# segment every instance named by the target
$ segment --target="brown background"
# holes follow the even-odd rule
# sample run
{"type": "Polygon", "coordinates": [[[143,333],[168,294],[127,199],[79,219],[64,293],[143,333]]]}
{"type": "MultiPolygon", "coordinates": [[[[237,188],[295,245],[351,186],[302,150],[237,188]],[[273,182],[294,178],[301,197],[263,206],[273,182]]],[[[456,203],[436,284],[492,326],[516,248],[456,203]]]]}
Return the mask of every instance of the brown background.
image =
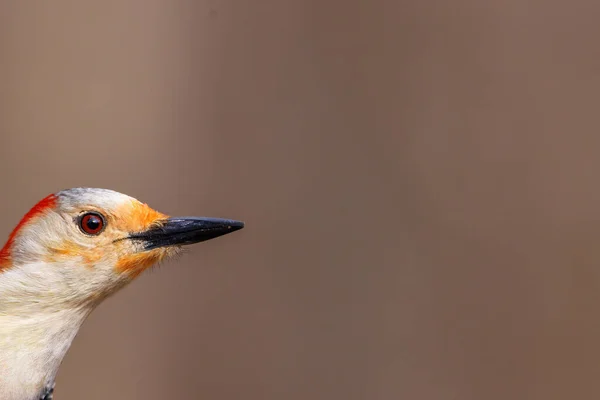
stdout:
{"type": "Polygon", "coordinates": [[[370,399],[543,399],[598,398],[600,394],[600,184],[600,46],[599,4],[581,1],[357,1],[312,0],[14,1],[0,3],[0,230],[6,236],[24,212],[45,194],[73,186],[107,187],[130,194],[169,214],[222,216],[246,220],[246,230],[194,247],[181,260],[149,273],[102,305],[85,324],[59,372],[56,399],[370,399]]]}

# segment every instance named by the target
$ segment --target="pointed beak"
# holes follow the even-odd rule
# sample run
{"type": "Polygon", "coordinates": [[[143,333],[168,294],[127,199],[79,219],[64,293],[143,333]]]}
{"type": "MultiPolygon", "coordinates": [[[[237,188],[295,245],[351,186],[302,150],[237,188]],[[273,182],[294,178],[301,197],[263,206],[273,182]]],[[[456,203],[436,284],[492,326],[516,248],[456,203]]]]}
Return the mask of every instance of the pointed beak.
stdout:
{"type": "Polygon", "coordinates": [[[233,220],[216,218],[188,217],[178,217],[176,218],[170,218],[164,221],[158,226],[142,232],[132,234],[127,238],[141,243],[145,250],[149,250],[162,247],[188,245],[216,238],[241,229],[245,226],[243,222],[233,220]]]}

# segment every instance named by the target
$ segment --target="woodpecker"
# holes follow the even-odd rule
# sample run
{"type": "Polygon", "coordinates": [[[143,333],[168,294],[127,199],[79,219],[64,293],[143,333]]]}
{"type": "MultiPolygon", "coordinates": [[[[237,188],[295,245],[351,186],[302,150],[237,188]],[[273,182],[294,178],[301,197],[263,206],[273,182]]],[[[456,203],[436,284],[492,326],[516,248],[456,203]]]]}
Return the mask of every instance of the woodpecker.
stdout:
{"type": "Polygon", "coordinates": [[[243,228],[243,222],[228,219],[189,217],[172,218],[129,196],[111,190],[91,188],[73,188],[50,195],[39,202],[25,215],[10,235],[5,245],[0,251],[0,400],[52,400],[56,374],[65,355],[82,324],[92,311],[106,298],[125,286],[150,267],[177,254],[183,246],[215,238],[243,228]]]}

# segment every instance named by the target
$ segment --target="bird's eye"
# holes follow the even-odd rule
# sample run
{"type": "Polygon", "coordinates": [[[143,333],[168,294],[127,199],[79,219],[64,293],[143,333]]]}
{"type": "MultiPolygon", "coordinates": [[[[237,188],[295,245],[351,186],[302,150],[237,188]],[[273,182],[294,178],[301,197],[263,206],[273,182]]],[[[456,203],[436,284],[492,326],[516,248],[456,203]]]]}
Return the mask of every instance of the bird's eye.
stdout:
{"type": "Polygon", "coordinates": [[[95,213],[86,213],[80,218],[79,225],[82,231],[87,234],[92,235],[97,235],[103,231],[105,224],[104,219],[101,214],[95,213]]]}

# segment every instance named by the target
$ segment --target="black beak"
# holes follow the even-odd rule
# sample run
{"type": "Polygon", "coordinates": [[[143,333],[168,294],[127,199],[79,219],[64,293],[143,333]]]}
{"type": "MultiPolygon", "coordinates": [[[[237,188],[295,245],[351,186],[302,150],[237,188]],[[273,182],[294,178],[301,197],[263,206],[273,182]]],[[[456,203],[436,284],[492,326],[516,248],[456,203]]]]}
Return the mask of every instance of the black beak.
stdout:
{"type": "Polygon", "coordinates": [[[177,218],[170,218],[163,222],[161,225],[143,232],[135,233],[130,235],[129,239],[140,242],[144,246],[145,250],[149,250],[161,247],[180,245],[188,245],[216,238],[241,229],[244,227],[244,223],[239,221],[216,218],[179,217],[177,218]]]}

